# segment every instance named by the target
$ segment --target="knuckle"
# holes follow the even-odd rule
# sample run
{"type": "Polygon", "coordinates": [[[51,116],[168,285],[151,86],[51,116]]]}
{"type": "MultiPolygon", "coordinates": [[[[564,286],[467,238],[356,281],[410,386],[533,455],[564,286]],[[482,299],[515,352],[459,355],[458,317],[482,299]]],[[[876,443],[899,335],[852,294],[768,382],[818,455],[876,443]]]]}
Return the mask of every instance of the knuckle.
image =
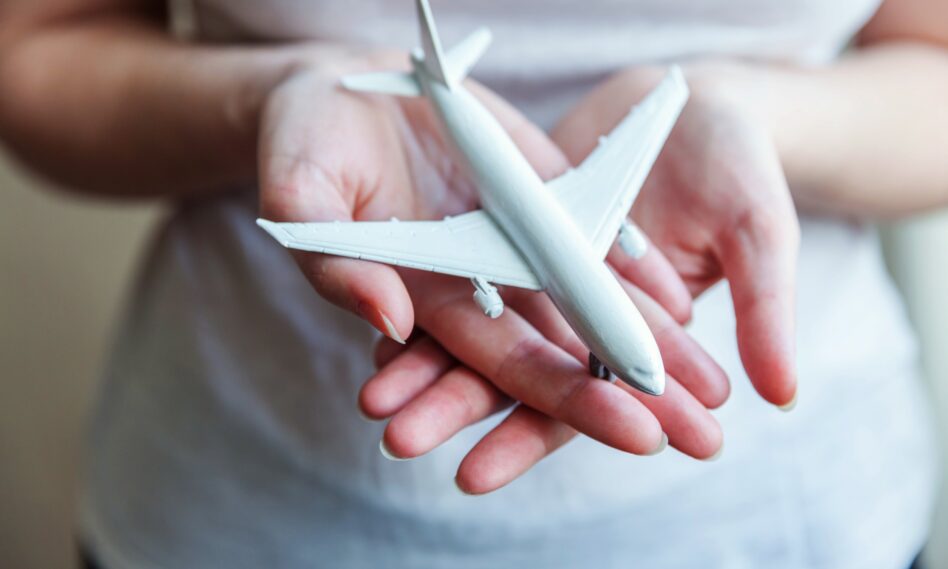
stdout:
{"type": "Polygon", "coordinates": [[[572,414],[573,410],[579,407],[578,403],[584,399],[589,390],[594,387],[598,388],[598,382],[590,380],[589,378],[577,378],[567,389],[557,403],[553,413],[555,417],[567,420],[572,414]]]}
{"type": "Polygon", "coordinates": [[[742,210],[738,215],[734,224],[734,232],[754,237],[761,236],[765,237],[773,234],[774,224],[777,220],[775,215],[765,207],[749,207],[742,210]]]}
{"type": "Polygon", "coordinates": [[[543,352],[548,349],[548,342],[543,338],[536,335],[529,335],[520,339],[508,353],[502,359],[493,375],[497,383],[502,386],[516,386],[518,376],[522,376],[524,367],[530,362],[542,357],[543,352]]]}
{"type": "Polygon", "coordinates": [[[330,285],[332,274],[330,267],[329,259],[324,255],[314,254],[302,254],[298,256],[298,263],[303,273],[316,290],[323,294],[336,293],[330,285]]]}
{"type": "Polygon", "coordinates": [[[732,224],[724,229],[728,236],[725,241],[741,249],[751,248],[769,250],[781,248],[788,245],[793,245],[799,238],[799,229],[795,216],[788,216],[775,211],[771,208],[763,207],[749,207],[738,213],[732,224]]]}
{"type": "Polygon", "coordinates": [[[456,411],[458,417],[462,420],[463,424],[468,424],[481,418],[481,405],[478,405],[477,392],[483,392],[480,378],[475,374],[463,368],[457,368],[451,375],[453,379],[445,392],[450,403],[450,408],[456,411]]]}

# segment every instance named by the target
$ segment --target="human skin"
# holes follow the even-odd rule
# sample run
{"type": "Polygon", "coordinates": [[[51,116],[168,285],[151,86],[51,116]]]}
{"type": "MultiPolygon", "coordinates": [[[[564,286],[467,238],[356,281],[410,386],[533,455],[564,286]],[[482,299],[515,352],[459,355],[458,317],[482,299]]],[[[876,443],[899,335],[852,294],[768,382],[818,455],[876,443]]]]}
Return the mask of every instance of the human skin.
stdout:
{"type": "MultiPolygon", "coordinates": [[[[416,326],[426,333],[408,347],[380,346],[381,371],[366,384],[359,402],[364,414],[391,419],[383,438],[389,451],[404,458],[428,451],[464,426],[517,401],[522,403],[472,450],[460,466],[456,482],[467,492],[483,494],[507,483],[580,431],[622,450],[644,454],[657,448],[665,431],[672,446],[699,459],[713,455],[721,445],[721,431],[706,409],[721,404],[729,392],[724,374],[678,325],[690,317],[690,297],[726,276],[734,296],[740,350],[749,376],[764,399],[779,406],[792,401],[796,390],[792,341],[793,269],[798,235],[790,188],[799,208],[868,218],[899,215],[943,205],[948,199],[948,168],[942,154],[948,140],[948,57],[944,51],[948,6],[934,0],[889,0],[861,34],[862,48],[824,69],[805,69],[730,61],[700,62],[686,69],[694,95],[632,213],[656,244],[645,259],[633,262],[614,251],[610,259],[655,332],[672,378],[665,396],[653,399],[607,382],[589,382],[581,362],[586,353],[543,296],[506,290],[510,312],[499,322],[489,322],[474,308],[466,282],[344,259],[298,254],[296,260],[319,294],[361,315],[391,338],[406,339],[416,326]],[[734,144],[710,146],[710,134],[734,144]]],[[[162,31],[159,3],[143,0],[7,0],[0,5],[0,134],[19,156],[50,177],[85,192],[117,197],[156,196],[180,199],[209,195],[236,183],[259,179],[262,215],[278,220],[374,219],[437,215],[431,196],[449,196],[440,206],[450,210],[473,206],[469,190],[441,154],[439,135],[423,103],[343,93],[334,82],[342,72],[386,66],[392,57],[329,45],[213,46],[178,43],[162,31]]],[[[486,90],[475,88],[543,177],[552,177],[580,157],[656,79],[654,68],[625,70],[590,94],[547,136],[486,90]]]]}

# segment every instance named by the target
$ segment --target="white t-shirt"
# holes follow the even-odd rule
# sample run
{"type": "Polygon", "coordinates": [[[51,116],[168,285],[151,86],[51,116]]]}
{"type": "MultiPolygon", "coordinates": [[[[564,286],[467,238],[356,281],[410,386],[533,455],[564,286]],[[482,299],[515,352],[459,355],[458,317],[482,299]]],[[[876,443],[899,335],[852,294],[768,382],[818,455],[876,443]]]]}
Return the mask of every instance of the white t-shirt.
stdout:
{"type": "MultiPolygon", "coordinates": [[[[683,567],[906,567],[924,542],[935,483],[929,417],[917,376],[915,347],[899,301],[884,269],[872,230],[836,219],[804,219],[798,288],[800,398],[797,410],[784,415],[755,396],[739,362],[728,288],[716,286],[697,303],[692,334],[722,365],[734,382],[732,398],[716,415],[725,429],[726,449],[719,462],[700,463],[670,450],[654,458],[625,455],[580,436],[511,485],[489,496],[473,498],[459,494],[452,483],[459,459],[497,419],[474,426],[431,454],[409,462],[389,462],[377,451],[383,425],[362,421],[356,412],[356,393],[372,369],[369,354],[375,334],[368,326],[319,299],[282,249],[254,225],[256,196],[251,189],[183,207],[163,230],[149,258],[111,363],[90,436],[80,524],[82,537],[106,568],[250,568],[683,567]]],[[[877,0],[509,0],[434,1],[435,16],[447,45],[480,24],[492,27],[496,42],[473,73],[545,127],[598,80],[623,66],[720,54],[817,65],[832,59],[877,7],[877,0]]],[[[414,9],[409,0],[198,0],[196,8],[203,37],[219,40],[316,38],[410,48],[417,42],[414,9]]]]}

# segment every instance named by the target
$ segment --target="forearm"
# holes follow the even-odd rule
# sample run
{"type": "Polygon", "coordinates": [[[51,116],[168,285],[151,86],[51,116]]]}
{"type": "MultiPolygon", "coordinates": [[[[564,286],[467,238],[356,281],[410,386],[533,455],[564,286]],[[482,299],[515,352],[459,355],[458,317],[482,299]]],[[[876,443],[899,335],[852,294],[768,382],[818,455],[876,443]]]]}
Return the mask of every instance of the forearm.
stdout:
{"type": "Polygon", "coordinates": [[[195,46],[172,39],[158,25],[130,17],[93,17],[71,23],[45,26],[6,43],[0,61],[0,136],[24,161],[63,184],[90,192],[127,196],[165,195],[179,197],[197,195],[254,176],[258,115],[266,94],[299,60],[299,48],[195,46]]]}
{"type": "Polygon", "coordinates": [[[829,67],[799,68],[756,65],[726,66],[721,80],[733,101],[751,108],[770,127],[797,203],[804,209],[868,217],[892,217],[948,204],[948,51],[922,44],[890,44],[856,50],[829,67]]]}

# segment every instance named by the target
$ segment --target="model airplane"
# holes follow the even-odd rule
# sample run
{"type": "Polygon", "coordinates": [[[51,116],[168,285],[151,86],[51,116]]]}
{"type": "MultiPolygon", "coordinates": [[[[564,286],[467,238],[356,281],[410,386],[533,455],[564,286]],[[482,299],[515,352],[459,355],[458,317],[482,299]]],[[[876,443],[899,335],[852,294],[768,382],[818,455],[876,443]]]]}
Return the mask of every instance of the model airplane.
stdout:
{"type": "Polygon", "coordinates": [[[483,209],[438,221],[279,223],[258,219],[258,223],[285,247],[361,259],[470,278],[475,289],[474,300],[488,317],[499,318],[505,305],[493,283],[546,292],[589,351],[590,374],[609,379],[610,371],[628,384],[649,394],[660,395],[664,392],[665,374],[660,352],[645,321],[604,260],[618,233],[620,246],[635,256],[642,254],[645,241],[625,219],[687,99],[689,92],[679,69],[673,68],[663,82],[608,135],[580,166],[545,184],[498,122],[460,83],[492,41],[489,31],[481,28],[450,51],[443,53],[427,0],[417,0],[423,49],[411,53],[412,72],[381,72],[344,77],[341,84],[349,90],[428,98],[437,111],[448,136],[476,186],[483,209]]]}

